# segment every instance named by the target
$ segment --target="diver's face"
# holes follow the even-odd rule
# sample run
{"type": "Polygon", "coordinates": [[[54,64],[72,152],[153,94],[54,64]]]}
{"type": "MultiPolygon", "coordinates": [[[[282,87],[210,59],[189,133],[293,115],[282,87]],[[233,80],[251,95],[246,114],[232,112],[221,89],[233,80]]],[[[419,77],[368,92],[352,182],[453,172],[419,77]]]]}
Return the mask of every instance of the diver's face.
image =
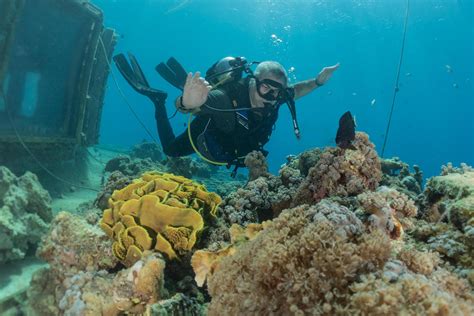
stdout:
{"type": "Polygon", "coordinates": [[[267,75],[260,78],[256,78],[256,98],[259,102],[259,103],[275,105],[280,98],[283,91],[286,86],[286,82],[281,78],[271,75],[267,75]]]}

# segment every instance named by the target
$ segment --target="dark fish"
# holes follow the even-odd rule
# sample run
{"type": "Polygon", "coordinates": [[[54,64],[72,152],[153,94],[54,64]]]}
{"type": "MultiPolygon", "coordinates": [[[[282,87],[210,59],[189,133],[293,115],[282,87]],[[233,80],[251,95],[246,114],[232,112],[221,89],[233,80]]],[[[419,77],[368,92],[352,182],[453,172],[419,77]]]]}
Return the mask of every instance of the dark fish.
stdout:
{"type": "Polygon", "coordinates": [[[340,148],[347,149],[351,149],[355,150],[356,149],[352,144],[352,142],[355,138],[355,125],[356,127],[355,121],[349,110],[342,115],[339,121],[339,126],[337,132],[336,139],[336,143],[340,148]]]}

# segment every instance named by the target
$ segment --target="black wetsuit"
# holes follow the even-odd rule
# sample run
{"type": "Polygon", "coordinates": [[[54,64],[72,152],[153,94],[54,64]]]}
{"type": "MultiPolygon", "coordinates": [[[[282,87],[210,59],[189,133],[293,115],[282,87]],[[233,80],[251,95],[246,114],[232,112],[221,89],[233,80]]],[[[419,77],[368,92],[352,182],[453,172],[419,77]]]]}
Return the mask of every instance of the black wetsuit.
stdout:
{"type": "MultiPolygon", "coordinates": [[[[243,157],[253,150],[258,150],[266,154],[262,147],[268,142],[278,116],[278,106],[249,110],[243,108],[251,108],[249,93],[249,79],[247,78],[239,81],[225,85],[221,88],[210,91],[208,98],[190,125],[192,139],[201,154],[212,161],[223,162],[238,165],[242,165],[238,158],[243,157]],[[217,111],[214,109],[227,110],[234,109],[238,111],[217,111]]],[[[156,108],[155,115],[160,140],[165,154],[169,156],[176,157],[192,154],[194,150],[190,142],[187,129],[180,136],[175,137],[167,116],[164,100],[154,102],[156,108]]]]}

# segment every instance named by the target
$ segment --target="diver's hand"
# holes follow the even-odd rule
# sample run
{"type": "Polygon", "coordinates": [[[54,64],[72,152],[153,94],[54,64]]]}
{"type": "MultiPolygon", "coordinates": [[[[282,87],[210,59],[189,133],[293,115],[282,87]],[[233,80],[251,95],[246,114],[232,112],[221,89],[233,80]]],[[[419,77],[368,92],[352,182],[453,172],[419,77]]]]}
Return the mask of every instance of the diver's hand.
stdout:
{"type": "Polygon", "coordinates": [[[335,70],[337,70],[340,64],[338,63],[332,66],[326,67],[323,68],[316,78],[316,84],[320,86],[324,85],[330,78],[335,70]]]}
{"type": "Polygon", "coordinates": [[[200,73],[198,70],[194,75],[190,72],[187,76],[183,91],[182,101],[182,105],[188,110],[192,110],[198,108],[204,104],[207,99],[209,91],[212,87],[210,85],[205,79],[200,77],[200,73]]]}

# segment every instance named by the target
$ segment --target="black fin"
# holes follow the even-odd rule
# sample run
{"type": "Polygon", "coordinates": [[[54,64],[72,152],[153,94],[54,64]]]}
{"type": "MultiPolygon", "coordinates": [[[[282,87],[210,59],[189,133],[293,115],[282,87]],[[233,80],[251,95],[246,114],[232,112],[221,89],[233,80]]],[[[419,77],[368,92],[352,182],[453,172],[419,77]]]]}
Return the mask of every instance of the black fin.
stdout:
{"type": "Polygon", "coordinates": [[[180,90],[184,90],[185,81],[186,83],[187,74],[185,70],[181,65],[175,58],[171,57],[168,60],[166,64],[162,62],[155,67],[156,71],[168,82],[172,85],[180,90]]]}
{"type": "Polygon", "coordinates": [[[114,56],[113,59],[119,71],[131,86],[135,85],[134,73],[127,60],[124,54],[120,53],[120,54],[114,56]]]}
{"type": "Polygon", "coordinates": [[[185,81],[186,83],[187,74],[186,70],[183,67],[174,57],[170,57],[167,62],[168,67],[176,74],[176,78],[180,83],[184,89],[185,81]]]}
{"type": "Polygon", "coordinates": [[[128,54],[131,66],[132,66],[134,73],[140,83],[148,87],[150,86],[135,56],[129,52],[128,54]]]}
{"type": "Polygon", "coordinates": [[[176,78],[176,76],[174,72],[172,72],[166,64],[162,62],[155,67],[155,69],[161,76],[164,79],[169,83],[178,89],[182,90],[180,83],[176,78]]]}
{"type": "Polygon", "coordinates": [[[137,59],[129,52],[130,64],[127,60],[124,54],[119,54],[113,57],[113,59],[119,71],[133,89],[139,93],[148,97],[153,101],[157,101],[159,100],[163,101],[167,98],[167,93],[163,91],[156,89],[150,87],[146,78],[141,68],[138,63],[137,59]]]}

